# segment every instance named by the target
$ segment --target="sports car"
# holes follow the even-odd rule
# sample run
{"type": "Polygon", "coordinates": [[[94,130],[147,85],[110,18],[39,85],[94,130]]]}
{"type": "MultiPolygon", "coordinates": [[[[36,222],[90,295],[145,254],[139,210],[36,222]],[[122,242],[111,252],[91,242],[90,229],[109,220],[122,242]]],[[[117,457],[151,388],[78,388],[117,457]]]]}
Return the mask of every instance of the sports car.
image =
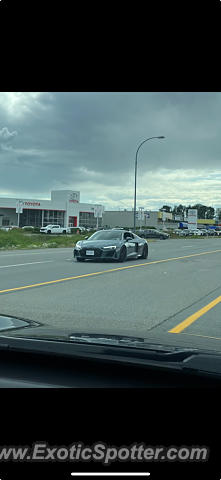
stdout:
{"type": "Polygon", "coordinates": [[[146,240],[129,231],[122,229],[112,229],[110,230],[104,230],[95,232],[92,236],[88,237],[84,240],[78,241],[73,250],[74,258],[78,261],[84,261],[88,259],[112,259],[123,263],[128,258],[142,258],[146,259],[148,255],[148,245],[146,240]]]}

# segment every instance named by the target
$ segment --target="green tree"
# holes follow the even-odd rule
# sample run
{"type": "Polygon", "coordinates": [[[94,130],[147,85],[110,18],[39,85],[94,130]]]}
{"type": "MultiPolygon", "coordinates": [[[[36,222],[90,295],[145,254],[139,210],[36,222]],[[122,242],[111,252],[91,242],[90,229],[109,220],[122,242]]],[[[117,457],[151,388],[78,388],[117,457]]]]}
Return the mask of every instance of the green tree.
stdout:
{"type": "Polygon", "coordinates": [[[164,211],[168,213],[172,212],[171,211],[171,207],[167,205],[165,205],[159,209],[161,210],[159,211],[164,211]]]}
{"type": "Polygon", "coordinates": [[[200,204],[197,204],[193,206],[190,208],[197,209],[198,218],[205,219],[212,219],[214,218],[214,214],[215,212],[213,207],[208,206],[200,204]]]}
{"type": "Polygon", "coordinates": [[[213,207],[208,207],[206,214],[206,218],[211,219],[213,219],[215,214],[215,211],[213,207]]]}
{"type": "Polygon", "coordinates": [[[184,211],[186,208],[187,207],[181,204],[179,205],[174,207],[172,211],[173,214],[176,215],[183,215],[184,211]]]}

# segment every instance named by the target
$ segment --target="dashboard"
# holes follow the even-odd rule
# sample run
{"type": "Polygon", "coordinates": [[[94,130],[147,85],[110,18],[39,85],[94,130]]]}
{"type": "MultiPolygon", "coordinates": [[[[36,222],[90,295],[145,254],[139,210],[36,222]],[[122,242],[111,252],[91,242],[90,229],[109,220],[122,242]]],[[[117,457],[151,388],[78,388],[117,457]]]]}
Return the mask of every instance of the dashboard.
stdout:
{"type": "Polygon", "coordinates": [[[164,371],[160,369],[152,368],[144,366],[121,365],[106,361],[77,358],[67,358],[60,356],[55,356],[45,354],[9,352],[0,351],[0,388],[163,388],[204,387],[217,386],[221,386],[221,378],[214,378],[204,377],[189,373],[164,371]]]}

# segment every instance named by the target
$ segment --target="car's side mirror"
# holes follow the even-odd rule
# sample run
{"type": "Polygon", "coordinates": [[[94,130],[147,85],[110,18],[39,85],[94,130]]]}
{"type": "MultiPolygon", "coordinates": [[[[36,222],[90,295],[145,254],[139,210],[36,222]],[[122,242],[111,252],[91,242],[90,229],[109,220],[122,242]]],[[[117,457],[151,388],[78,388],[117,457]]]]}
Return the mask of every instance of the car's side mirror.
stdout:
{"type": "Polygon", "coordinates": [[[83,239],[87,240],[89,237],[87,236],[83,239]]]}

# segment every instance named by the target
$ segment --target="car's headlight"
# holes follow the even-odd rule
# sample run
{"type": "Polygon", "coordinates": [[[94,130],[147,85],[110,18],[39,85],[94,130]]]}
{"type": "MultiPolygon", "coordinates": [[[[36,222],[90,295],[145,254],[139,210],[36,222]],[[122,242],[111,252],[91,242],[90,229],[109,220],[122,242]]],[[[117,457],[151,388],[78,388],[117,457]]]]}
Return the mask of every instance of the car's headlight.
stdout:
{"type": "Polygon", "coordinates": [[[76,244],[75,247],[76,250],[78,250],[82,249],[82,246],[78,244],[76,244]]]}
{"type": "Polygon", "coordinates": [[[109,249],[113,250],[117,248],[116,246],[106,246],[102,248],[105,249],[109,249]]]}

